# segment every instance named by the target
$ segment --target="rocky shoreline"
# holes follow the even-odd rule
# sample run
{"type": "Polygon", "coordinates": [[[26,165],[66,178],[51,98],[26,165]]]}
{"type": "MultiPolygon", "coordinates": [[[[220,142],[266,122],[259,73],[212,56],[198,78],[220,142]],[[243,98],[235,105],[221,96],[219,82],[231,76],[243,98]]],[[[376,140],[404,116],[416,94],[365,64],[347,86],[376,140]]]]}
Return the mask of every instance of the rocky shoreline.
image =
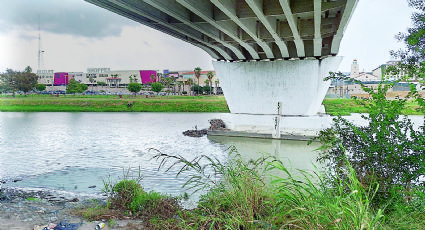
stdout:
{"type": "MultiPolygon", "coordinates": [[[[46,190],[33,190],[14,188],[4,188],[0,190],[0,230],[21,229],[44,229],[40,228],[47,225],[55,226],[61,223],[75,224],[79,230],[94,229],[96,225],[103,221],[88,222],[81,217],[72,213],[77,209],[101,206],[106,204],[106,198],[96,198],[93,196],[80,196],[72,195],[46,190]]],[[[103,229],[132,229],[125,227],[131,222],[131,226],[139,226],[133,222],[141,222],[136,220],[126,220],[122,221],[116,221],[114,227],[107,226],[103,229]]]]}

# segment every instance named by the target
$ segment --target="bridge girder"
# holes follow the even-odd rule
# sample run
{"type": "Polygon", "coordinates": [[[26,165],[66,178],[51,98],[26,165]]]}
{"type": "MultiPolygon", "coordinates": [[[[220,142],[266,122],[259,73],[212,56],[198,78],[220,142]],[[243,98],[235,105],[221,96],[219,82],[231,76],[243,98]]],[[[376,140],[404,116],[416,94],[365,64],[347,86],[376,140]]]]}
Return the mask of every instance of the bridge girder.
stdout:
{"type": "Polygon", "coordinates": [[[163,32],[199,47],[207,52],[213,59],[230,61],[243,60],[289,59],[318,58],[337,55],[342,37],[358,0],[85,0],[91,3],[163,32]]]}

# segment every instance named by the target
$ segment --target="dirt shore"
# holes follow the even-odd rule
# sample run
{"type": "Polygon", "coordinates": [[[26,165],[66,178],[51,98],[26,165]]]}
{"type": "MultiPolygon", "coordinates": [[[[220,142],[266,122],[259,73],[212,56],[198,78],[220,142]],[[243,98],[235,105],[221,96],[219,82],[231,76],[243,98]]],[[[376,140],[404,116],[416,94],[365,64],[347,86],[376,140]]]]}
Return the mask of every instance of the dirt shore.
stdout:
{"type": "Polygon", "coordinates": [[[6,190],[0,190],[0,230],[9,230],[13,229],[22,230],[44,229],[36,226],[57,225],[61,223],[75,224],[79,224],[78,230],[93,230],[97,224],[102,222],[106,224],[103,229],[141,229],[141,220],[114,220],[112,226],[108,226],[108,220],[88,222],[81,217],[73,214],[74,210],[84,207],[93,207],[105,204],[105,199],[96,199],[84,197],[67,197],[45,191],[36,191],[6,190]]]}

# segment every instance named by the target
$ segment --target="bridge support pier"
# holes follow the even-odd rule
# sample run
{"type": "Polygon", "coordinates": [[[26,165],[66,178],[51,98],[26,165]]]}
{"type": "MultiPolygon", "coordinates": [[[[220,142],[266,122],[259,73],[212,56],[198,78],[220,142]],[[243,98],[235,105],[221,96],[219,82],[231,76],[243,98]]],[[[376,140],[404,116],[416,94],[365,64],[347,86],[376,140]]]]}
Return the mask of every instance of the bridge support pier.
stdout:
{"type": "Polygon", "coordinates": [[[222,89],[231,113],[222,118],[233,130],[240,131],[267,133],[272,133],[274,122],[276,115],[281,116],[282,120],[280,127],[280,131],[287,132],[293,122],[298,123],[293,127],[300,127],[305,130],[319,130],[324,128],[324,123],[328,123],[329,118],[319,113],[324,112],[322,103],[331,82],[322,80],[328,76],[330,71],[336,71],[343,57],[328,57],[320,60],[315,59],[311,60],[288,60],[245,62],[222,62],[220,61],[212,62],[219,78],[222,89]],[[278,114],[276,109],[279,102],[281,102],[281,109],[282,115],[278,114]]]}

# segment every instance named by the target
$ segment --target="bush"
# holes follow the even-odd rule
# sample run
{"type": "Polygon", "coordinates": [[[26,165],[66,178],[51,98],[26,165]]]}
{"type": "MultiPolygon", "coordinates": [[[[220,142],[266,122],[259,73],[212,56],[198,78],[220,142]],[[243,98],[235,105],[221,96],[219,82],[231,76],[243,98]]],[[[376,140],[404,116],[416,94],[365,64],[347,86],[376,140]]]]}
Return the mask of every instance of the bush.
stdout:
{"type": "Polygon", "coordinates": [[[142,188],[140,184],[136,183],[138,182],[134,180],[122,180],[119,182],[113,187],[112,192],[111,203],[111,207],[118,209],[131,210],[132,206],[132,204],[135,198],[144,194],[145,193],[142,188]]]}
{"type": "Polygon", "coordinates": [[[36,84],[35,87],[38,91],[44,91],[46,89],[46,85],[42,84],[36,84]]]}
{"type": "Polygon", "coordinates": [[[186,91],[182,91],[182,94],[185,95],[188,93],[186,91]]]}
{"type": "Polygon", "coordinates": [[[161,90],[165,87],[159,82],[155,82],[151,84],[151,90],[158,93],[162,91],[161,90]]]}
{"type": "Polygon", "coordinates": [[[197,93],[199,95],[203,94],[203,87],[198,85],[195,85],[191,87],[192,92],[197,93]]]}
{"type": "Polygon", "coordinates": [[[411,121],[405,116],[401,116],[401,111],[405,108],[407,99],[387,100],[386,93],[396,82],[391,83],[380,83],[375,92],[361,84],[362,88],[371,95],[371,99],[365,99],[365,105],[371,113],[362,116],[368,125],[364,126],[357,126],[351,123],[344,118],[340,117],[334,119],[333,128],[322,131],[318,139],[322,144],[321,152],[318,160],[327,165],[337,174],[339,179],[343,180],[347,178],[347,162],[353,167],[359,180],[366,188],[375,183],[379,184],[378,192],[373,203],[381,205],[392,199],[400,199],[393,196],[404,196],[402,192],[394,192],[395,189],[409,190],[413,187],[425,185],[421,179],[425,174],[425,129],[414,130],[411,121]]]}
{"type": "Polygon", "coordinates": [[[132,82],[131,84],[130,82],[127,88],[130,92],[136,93],[140,91],[142,87],[142,85],[141,84],[132,82]]]}
{"type": "Polygon", "coordinates": [[[203,91],[207,94],[209,94],[211,91],[211,87],[209,85],[205,85],[204,87],[203,85],[203,91]]]}

